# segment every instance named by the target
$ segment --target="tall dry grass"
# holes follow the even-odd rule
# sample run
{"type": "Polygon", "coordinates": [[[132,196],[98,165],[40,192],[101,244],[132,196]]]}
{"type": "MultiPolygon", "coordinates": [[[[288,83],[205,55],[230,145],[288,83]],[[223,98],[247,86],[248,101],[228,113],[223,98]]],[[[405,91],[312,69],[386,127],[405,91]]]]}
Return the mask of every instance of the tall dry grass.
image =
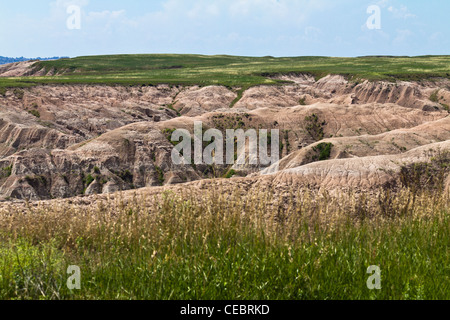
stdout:
{"type": "Polygon", "coordinates": [[[88,206],[79,206],[61,202],[48,205],[12,207],[0,213],[0,298],[89,299],[374,299],[449,298],[449,194],[411,192],[405,189],[395,193],[383,191],[369,195],[349,192],[338,195],[293,189],[282,197],[275,197],[271,191],[254,190],[242,197],[242,190],[237,189],[231,194],[215,189],[202,196],[193,193],[177,194],[169,191],[150,198],[138,193],[131,198],[120,197],[88,206]],[[373,291],[366,289],[366,269],[371,265],[379,265],[383,272],[383,290],[373,291]],[[82,272],[82,291],[71,291],[65,287],[67,265],[80,265],[82,272]]]}

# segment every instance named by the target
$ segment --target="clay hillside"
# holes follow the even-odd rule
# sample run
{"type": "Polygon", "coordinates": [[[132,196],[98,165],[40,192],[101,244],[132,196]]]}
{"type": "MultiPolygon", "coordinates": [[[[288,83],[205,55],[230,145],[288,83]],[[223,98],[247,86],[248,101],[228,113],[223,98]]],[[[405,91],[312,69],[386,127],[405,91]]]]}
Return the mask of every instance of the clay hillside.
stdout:
{"type": "MultiPolygon", "coordinates": [[[[232,191],[237,185],[247,190],[258,187],[271,188],[280,191],[293,185],[321,190],[351,190],[365,191],[403,184],[401,172],[412,165],[448,156],[445,151],[450,149],[450,57],[427,57],[405,58],[370,57],[347,59],[312,57],[298,58],[149,55],[132,56],[89,57],[42,62],[38,61],[14,63],[0,67],[0,197],[3,202],[65,198],[93,200],[121,191],[131,195],[136,189],[151,194],[170,189],[174,190],[211,188],[218,183],[232,191]],[[206,127],[222,129],[279,129],[281,134],[279,172],[272,167],[187,165],[181,167],[172,165],[170,136],[174,129],[184,128],[192,132],[194,121],[202,121],[206,127]]],[[[446,188],[450,185],[446,175],[446,188]]]]}

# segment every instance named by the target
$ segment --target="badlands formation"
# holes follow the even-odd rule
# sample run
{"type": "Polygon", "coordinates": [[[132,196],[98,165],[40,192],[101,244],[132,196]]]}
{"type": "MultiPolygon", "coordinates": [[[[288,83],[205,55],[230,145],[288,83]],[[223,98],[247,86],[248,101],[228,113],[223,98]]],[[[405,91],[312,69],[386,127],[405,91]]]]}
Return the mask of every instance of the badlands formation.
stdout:
{"type": "MultiPolygon", "coordinates": [[[[45,85],[21,89],[9,88],[0,94],[0,197],[2,201],[47,200],[60,198],[93,199],[106,199],[121,190],[130,195],[137,189],[149,195],[169,189],[175,191],[212,189],[218,184],[231,190],[238,187],[244,191],[257,188],[271,188],[277,192],[291,188],[311,188],[319,190],[357,190],[363,192],[398,183],[400,169],[410,164],[428,161],[439,153],[450,149],[450,80],[411,82],[349,82],[343,76],[331,75],[317,80],[307,75],[286,75],[279,78],[290,82],[284,85],[251,87],[239,95],[240,88],[159,85],[152,86],[45,85]],[[194,121],[202,121],[207,128],[230,129],[280,129],[280,152],[279,172],[272,168],[236,167],[215,168],[205,165],[176,166],[172,164],[170,134],[175,129],[186,129],[192,132],[194,121]]],[[[4,66],[0,67],[0,76],[16,76],[27,75],[27,63],[4,66]]]]}

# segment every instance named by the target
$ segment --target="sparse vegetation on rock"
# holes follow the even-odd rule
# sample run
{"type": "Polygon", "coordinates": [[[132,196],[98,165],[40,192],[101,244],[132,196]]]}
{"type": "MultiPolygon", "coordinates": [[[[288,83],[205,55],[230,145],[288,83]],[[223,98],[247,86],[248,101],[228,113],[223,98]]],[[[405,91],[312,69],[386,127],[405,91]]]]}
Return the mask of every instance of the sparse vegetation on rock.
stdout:
{"type": "Polygon", "coordinates": [[[22,89],[16,88],[13,92],[16,97],[17,98],[21,100],[22,98],[23,100],[24,95],[24,91],[22,89]]]}
{"type": "Polygon", "coordinates": [[[320,121],[318,116],[315,114],[311,114],[313,115],[307,116],[305,117],[306,127],[306,129],[310,136],[313,140],[318,141],[322,140],[324,137],[324,127],[327,123],[324,121],[320,121]]]}
{"type": "Polygon", "coordinates": [[[32,109],[34,110],[30,110],[27,112],[34,116],[38,118],[40,118],[40,114],[38,110],[36,110],[32,109]]]}
{"type": "Polygon", "coordinates": [[[434,156],[430,158],[430,161],[426,162],[417,162],[402,166],[400,173],[400,179],[402,186],[411,190],[415,193],[427,191],[432,192],[443,192],[446,186],[445,184],[450,172],[450,151],[446,150],[442,151],[438,150],[434,156]]]}
{"type": "Polygon", "coordinates": [[[314,147],[313,146],[313,151],[316,153],[312,156],[312,160],[315,161],[320,161],[329,160],[330,158],[331,153],[333,145],[332,143],[321,143],[314,147]]]}

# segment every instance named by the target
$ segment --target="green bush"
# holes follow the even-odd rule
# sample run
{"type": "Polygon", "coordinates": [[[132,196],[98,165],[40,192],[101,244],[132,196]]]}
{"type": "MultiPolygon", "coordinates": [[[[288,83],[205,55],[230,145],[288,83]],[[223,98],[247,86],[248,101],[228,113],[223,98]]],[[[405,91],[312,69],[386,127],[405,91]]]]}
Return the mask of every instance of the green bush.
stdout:
{"type": "Polygon", "coordinates": [[[175,109],[174,106],[174,104],[171,104],[167,105],[167,108],[175,112],[176,112],[177,116],[180,117],[181,115],[180,111],[175,109]]]}
{"type": "Polygon", "coordinates": [[[324,137],[324,127],[326,124],[325,120],[321,122],[316,114],[311,114],[313,115],[307,116],[305,117],[306,127],[306,129],[310,136],[313,140],[318,141],[322,140],[324,137]]]}
{"type": "Polygon", "coordinates": [[[10,177],[12,173],[12,165],[9,166],[2,169],[2,173],[1,176],[4,177],[10,177]]]}
{"type": "Polygon", "coordinates": [[[446,110],[449,114],[450,112],[450,106],[444,103],[441,103],[441,105],[445,111],[446,110]]]}
{"type": "Polygon", "coordinates": [[[172,136],[176,129],[174,129],[166,128],[162,130],[162,132],[166,137],[171,144],[175,146],[179,144],[181,142],[177,141],[172,141],[172,136]]]}
{"type": "Polygon", "coordinates": [[[163,185],[164,183],[165,177],[164,179],[164,174],[163,170],[159,167],[155,165],[155,169],[157,173],[157,178],[160,185],[163,185]]]}
{"type": "Polygon", "coordinates": [[[314,147],[313,146],[313,151],[317,153],[314,155],[313,156],[313,161],[320,161],[329,160],[330,158],[332,149],[334,145],[331,143],[321,143],[314,147]]]}
{"type": "Polygon", "coordinates": [[[83,180],[84,183],[86,187],[90,187],[88,186],[96,179],[90,174],[88,174],[83,180]]]}
{"type": "Polygon", "coordinates": [[[436,156],[432,158],[429,162],[419,162],[403,166],[400,172],[400,180],[402,187],[406,187],[414,192],[425,191],[440,191],[444,190],[446,178],[447,178],[450,172],[450,151],[439,151],[436,156]]]}
{"type": "Polygon", "coordinates": [[[24,95],[24,91],[22,89],[16,88],[13,92],[15,96],[19,99],[23,99],[24,95]]]}
{"type": "Polygon", "coordinates": [[[433,92],[430,97],[429,100],[433,102],[437,103],[439,102],[439,98],[438,96],[439,90],[437,90],[433,92]]]}
{"type": "Polygon", "coordinates": [[[134,178],[132,173],[127,169],[120,172],[116,173],[122,180],[130,184],[132,183],[134,178]]]}
{"type": "Polygon", "coordinates": [[[34,116],[38,118],[40,118],[40,114],[38,110],[30,110],[27,112],[34,116]]]}
{"type": "Polygon", "coordinates": [[[233,169],[231,169],[225,174],[224,178],[228,179],[233,177],[236,173],[237,172],[233,169]]]}

